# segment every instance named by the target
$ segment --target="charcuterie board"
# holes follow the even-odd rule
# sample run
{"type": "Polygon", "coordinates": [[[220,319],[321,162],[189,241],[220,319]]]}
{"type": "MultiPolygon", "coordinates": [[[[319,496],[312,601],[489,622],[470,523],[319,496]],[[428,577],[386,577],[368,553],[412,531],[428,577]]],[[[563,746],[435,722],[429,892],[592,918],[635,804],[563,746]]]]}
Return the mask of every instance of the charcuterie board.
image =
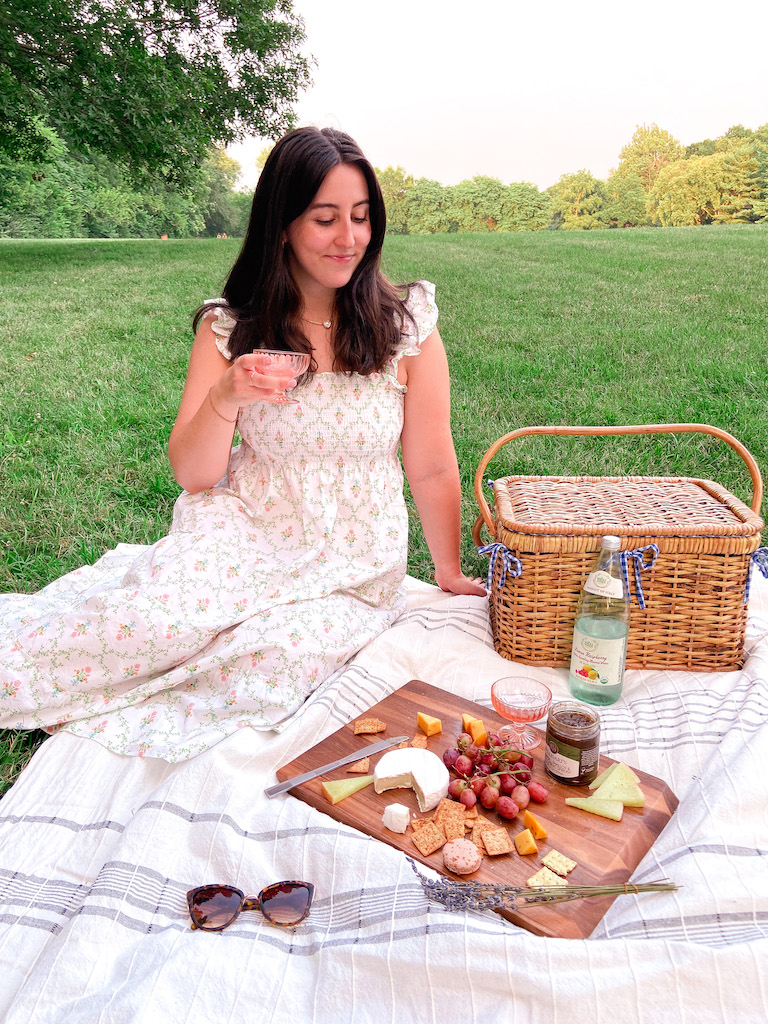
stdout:
{"type": "MultiPolygon", "coordinates": [[[[534,750],[533,776],[551,791],[546,802],[529,806],[546,827],[548,838],[539,842],[539,853],[521,857],[516,851],[496,857],[484,856],[480,869],[468,878],[479,881],[521,885],[541,867],[541,857],[553,849],[578,863],[568,877],[569,883],[587,885],[625,883],[674,813],[678,800],[664,781],[637,771],[646,800],[643,809],[626,808],[620,823],[564,805],[565,796],[589,796],[587,787],[571,787],[549,778],[543,768],[544,742],[534,750]]],[[[351,722],[276,772],[281,782],[358,750],[363,758],[366,744],[391,736],[418,734],[417,712],[440,718],[443,732],[428,738],[428,748],[440,757],[445,749],[454,745],[461,730],[462,713],[482,719],[489,731],[497,731],[505,722],[489,709],[418,680],[412,680],[360,717],[376,717],[387,725],[386,731],[368,737],[355,734],[351,722]]],[[[332,806],[320,791],[323,782],[350,776],[341,768],[292,789],[291,794],[343,823],[399,849],[417,861],[453,878],[443,865],[441,851],[423,857],[412,842],[410,828],[403,834],[391,832],[381,824],[385,806],[394,802],[405,804],[419,817],[416,795],[411,789],[395,789],[376,795],[372,785],[332,806]]],[[[517,911],[500,911],[505,917],[537,935],[580,939],[589,936],[616,897],[589,898],[560,904],[525,907],[517,911]]],[[[502,821],[495,812],[480,809],[484,815],[505,826],[512,837],[523,828],[522,813],[511,821],[502,821]]],[[[600,757],[601,771],[612,763],[610,758],[600,757]]],[[[370,773],[374,770],[379,754],[371,758],[370,773]]],[[[654,900],[654,893],[637,897],[654,900]]]]}

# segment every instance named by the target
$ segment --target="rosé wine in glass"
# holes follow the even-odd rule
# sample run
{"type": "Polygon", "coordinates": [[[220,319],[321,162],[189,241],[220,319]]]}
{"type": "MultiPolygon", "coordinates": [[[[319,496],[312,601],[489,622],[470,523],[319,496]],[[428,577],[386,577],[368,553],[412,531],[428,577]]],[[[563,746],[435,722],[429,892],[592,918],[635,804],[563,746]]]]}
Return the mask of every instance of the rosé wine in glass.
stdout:
{"type": "Polygon", "coordinates": [[[541,735],[528,728],[528,724],[539,720],[547,714],[552,697],[550,689],[542,683],[530,678],[505,677],[493,683],[491,693],[492,703],[497,712],[513,724],[499,729],[499,735],[504,745],[521,751],[532,750],[541,743],[541,735]]]}
{"type": "MultiPolygon", "coordinates": [[[[286,382],[299,376],[308,368],[310,361],[310,354],[281,350],[254,349],[252,354],[269,358],[262,360],[258,366],[259,372],[275,377],[284,378],[286,382]]],[[[291,397],[283,387],[264,394],[261,400],[276,404],[298,404],[298,399],[291,397]]]]}

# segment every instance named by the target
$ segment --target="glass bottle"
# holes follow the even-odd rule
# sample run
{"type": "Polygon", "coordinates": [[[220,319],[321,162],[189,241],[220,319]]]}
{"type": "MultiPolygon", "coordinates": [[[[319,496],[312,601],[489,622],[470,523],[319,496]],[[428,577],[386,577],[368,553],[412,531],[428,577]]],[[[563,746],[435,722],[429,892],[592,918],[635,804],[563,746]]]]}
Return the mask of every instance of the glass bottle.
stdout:
{"type": "Polygon", "coordinates": [[[576,613],[569,678],[570,691],[575,698],[596,705],[608,705],[617,701],[622,691],[629,630],[629,598],[621,569],[619,551],[621,539],[614,536],[604,536],[601,541],[601,549],[594,567],[582,589],[576,613]]]}

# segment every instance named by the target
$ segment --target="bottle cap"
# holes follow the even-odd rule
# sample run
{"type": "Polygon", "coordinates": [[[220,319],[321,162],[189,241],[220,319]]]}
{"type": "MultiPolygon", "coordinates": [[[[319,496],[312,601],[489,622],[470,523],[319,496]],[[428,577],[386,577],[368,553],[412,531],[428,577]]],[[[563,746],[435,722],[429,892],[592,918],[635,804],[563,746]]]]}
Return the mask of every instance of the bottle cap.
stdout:
{"type": "Polygon", "coordinates": [[[621,541],[619,537],[610,535],[602,536],[601,544],[604,549],[612,551],[618,551],[621,546],[621,541]]]}

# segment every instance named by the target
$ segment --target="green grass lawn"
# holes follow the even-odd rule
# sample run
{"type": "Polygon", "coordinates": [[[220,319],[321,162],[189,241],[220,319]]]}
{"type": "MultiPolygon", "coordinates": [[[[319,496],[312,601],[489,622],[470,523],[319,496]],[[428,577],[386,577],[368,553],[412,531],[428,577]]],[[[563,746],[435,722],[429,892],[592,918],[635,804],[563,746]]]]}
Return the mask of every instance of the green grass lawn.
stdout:
{"type": "MultiPolygon", "coordinates": [[[[464,568],[484,575],[487,562],[474,553],[468,530],[477,513],[472,486],[476,465],[491,442],[514,427],[532,424],[708,423],[735,434],[766,469],[768,450],[766,316],[768,305],[768,226],[408,237],[388,237],[384,267],[393,281],[427,278],[436,282],[440,324],[452,367],[454,436],[463,475],[464,568]]],[[[167,532],[177,489],[164,450],[181,394],[191,340],[190,315],[202,300],[216,295],[239,246],[235,240],[0,241],[0,546],[0,591],[32,591],[123,541],[152,542],[167,532]]],[[[544,438],[523,439],[504,449],[489,467],[489,475],[630,473],[714,478],[749,503],[751,483],[741,460],[720,442],[704,435],[593,440],[544,438]]],[[[0,734],[0,786],[9,784],[31,743],[0,734]]],[[[412,517],[409,571],[428,580],[432,569],[417,521],[412,517]]]]}

